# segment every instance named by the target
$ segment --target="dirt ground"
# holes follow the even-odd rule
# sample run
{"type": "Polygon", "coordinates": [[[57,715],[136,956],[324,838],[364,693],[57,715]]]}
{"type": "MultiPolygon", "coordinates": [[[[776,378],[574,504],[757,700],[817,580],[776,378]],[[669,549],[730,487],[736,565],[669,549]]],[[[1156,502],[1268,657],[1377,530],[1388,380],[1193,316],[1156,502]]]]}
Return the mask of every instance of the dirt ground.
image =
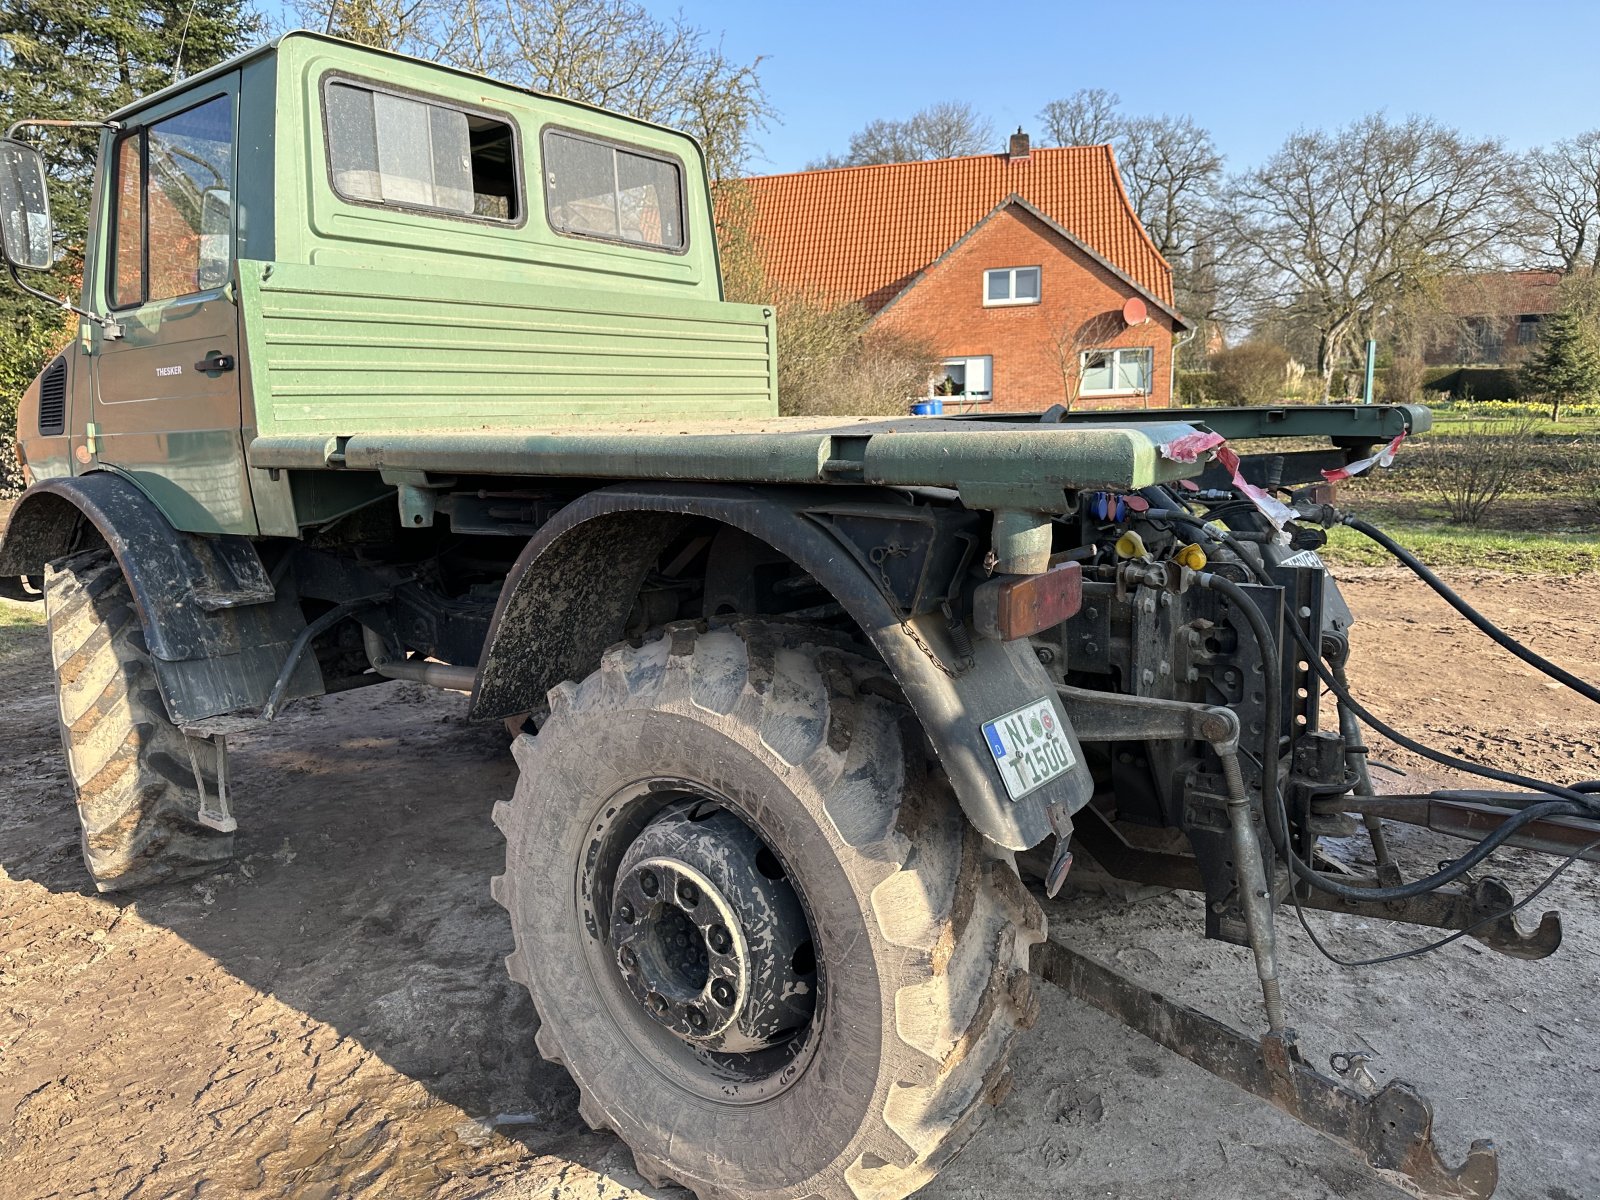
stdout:
{"type": "MultiPolygon", "coordinates": [[[[17,1200],[51,1197],[479,1197],[508,1200],[684,1195],[645,1189],[618,1141],[583,1129],[566,1076],[534,1053],[531,1004],[502,971],[510,934],[485,882],[502,860],[488,808],[510,788],[514,769],[499,728],[466,725],[461,698],[394,683],[298,705],[271,735],[238,740],[235,759],[240,859],[224,875],[128,897],[100,897],[85,885],[53,718],[42,629],[0,632],[0,1197],[17,1200]]],[[[1564,948],[1543,963],[1518,963],[1465,941],[1419,961],[1351,971],[1320,960],[1292,919],[1281,926],[1289,1013],[1313,1062],[1335,1051],[1366,1050],[1379,1078],[1406,1077],[1434,1099],[1446,1152],[1459,1156],[1472,1136],[1495,1136],[1502,1150],[1502,1197],[1566,1200],[1600,1196],[1600,1027],[1598,873],[1579,864],[1545,895],[1568,921],[1564,948]]],[[[1016,1088],[962,1157],[922,1194],[930,1200],[1033,1194],[1136,1200],[1400,1196],[1346,1151],[1046,986],[1042,1018],[1019,1049],[1016,1088]]],[[[1341,571],[1360,624],[1354,684],[1378,712],[1452,750],[1565,780],[1600,777],[1600,721],[1593,707],[1559,692],[1478,635],[1407,578],[1385,570],[1341,571]]],[[[1200,940],[1199,901],[1170,893],[1134,902],[1074,894],[1051,906],[1053,934],[1245,1029],[1261,1027],[1245,952],[1200,940]]],[[[1474,575],[1454,579],[1496,619],[1586,678],[1600,678],[1600,579],[1474,575]]],[[[1311,913],[1330,944],[1351,956],[1401,948],[1425,934],[1311,913]]],[[[1541,877],[1549,861],[1513,854],[1498,872],[1520,893],[1541,877]]],[[[1409,864],[1423,867],[1461,846],[1423,835],[1402,839],[1409,864]]],[[[1413,772],[1419,764],[1379,746],[1380,762],[1413,772]]]]}

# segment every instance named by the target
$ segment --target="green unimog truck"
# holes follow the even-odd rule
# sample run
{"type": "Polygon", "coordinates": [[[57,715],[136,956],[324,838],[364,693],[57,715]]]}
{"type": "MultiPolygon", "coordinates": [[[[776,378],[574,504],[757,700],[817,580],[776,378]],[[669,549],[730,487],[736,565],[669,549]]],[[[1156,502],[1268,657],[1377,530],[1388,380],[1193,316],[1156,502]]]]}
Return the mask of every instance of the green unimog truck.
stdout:
{"type": "MultiPolygon", "coordinates": [[[[1461,869],[1402,883],[1384,848],[1382,816],[1442,828],[1493,845],[1570,846],[1583,796],[1479,800],[1471,822],[1445,797],[1372,797],[1355,706],[1341,682],[1351,618],[1315,551],[1337,514],[1321,476],[1429,423],[1427,409],[1383,406],[817,421],[778,417],[773,310],[723,300],[704,160],[692,138],[645,122],[325,37],[296,32],[98,120],[100,148],[76,335],[25,395],[17,440],[28,483],[0,543],[5,595],[44,602],[87,869],[102,890],[155,884],[226,866],[237,835],[226,745],[301,698],[398,678],[468,692],[473,717],[509,724],[521,777],[514,796],[484,798],[507,841],[505,872],[488,883],[510,915],[510,971],[534,997],[538,1048],[577,1081],[583,1118],[628,1142],[645,1177],[721,1198],[902,1198],[934,1176],[1004,1092],[1009,1046],[1034,1017],[1036,975],[1059,983],[1441,1195],[1487,1195],[1495,1183],[1492,1149],[1448,1169],[1433,1151],[1426,1103],[1399,1084],[1371,1097],[1307,1066],[1285,1026],[1271,928],[1283,900],[1460,930],[1524,958],[1554,949],[1520,930],[1461,869]],[[1222,1029],[1046,938],[1038,891],[1058,889],[1078,848],[1121,877],[1203,892],[1205,934],[1254,948],[1269,1029],[1260,1041],[1222,1029]],[[1317,838],[1352,834],[1362,816],[1381,863],[1373,879],[1342,876],[1317,857],[1317,838]],[[1294,450],[1230,458],[1222,439],[1298,438],[1294,450]]],[[[43,161],[18,124],[0,147],[0,231],[13,277],[54,258],[43,161]]]]}

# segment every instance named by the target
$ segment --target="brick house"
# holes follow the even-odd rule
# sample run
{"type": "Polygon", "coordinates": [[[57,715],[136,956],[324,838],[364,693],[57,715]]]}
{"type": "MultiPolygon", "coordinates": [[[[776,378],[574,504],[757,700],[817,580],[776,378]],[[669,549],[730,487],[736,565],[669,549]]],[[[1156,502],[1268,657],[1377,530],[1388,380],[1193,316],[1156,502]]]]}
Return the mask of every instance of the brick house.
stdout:
{"type": "Polygon", "coordinates": [[[1423,360],[1428,366],[1513,365],[1522,361],[1537,342],[1545,319],[1560,308],[1562,275],[1556,271],[1520,270],[1457,275],[1444,280],[1441,289],[1442,316],[1424,345],[1423,360]]]}
{"type": "Polygon", "coordinates": [[[930,394],[948,394],[958,407],[1036,411],[1064,401],[1076,408],[1162,407],[1171,403],[1173,335],[1190,328],[1174,306],[1171,272],[1131,209],[1110,146],[1033,149],[1020,130],[1004,154],[815,171],[749,179],[752,233],[774,282],[837,302],[862,302],[876,326],[908,334],[934,348],[944,365],[929,383],[930,394]]]}

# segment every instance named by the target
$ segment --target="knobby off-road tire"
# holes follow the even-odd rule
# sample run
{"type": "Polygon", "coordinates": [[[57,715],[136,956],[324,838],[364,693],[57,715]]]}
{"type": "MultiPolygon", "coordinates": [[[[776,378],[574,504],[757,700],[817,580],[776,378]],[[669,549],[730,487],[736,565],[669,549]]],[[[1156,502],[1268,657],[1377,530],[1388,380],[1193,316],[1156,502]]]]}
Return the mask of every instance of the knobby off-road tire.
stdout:
{"type": "MultiPolygon", "coordinates": [[[[924,769],[924,740],[882,667],[841,649],[819,631],[752,623],[712,629],[676,624],[638,647],[616,646],[583,684],[564,683],[550,692],[551,714],[540,730],[513,743],[522,774],[512,802],[496,804],[494,819],[507,836],[507,871],[492,884],[495,897],[509,912],[516,945],[507,967],[530,991],[541,1020],[536,1042],[545,1059],[565,1065],[581,1091],[580,1113],[592,1128],[611,1128],[632,1148],[639,1173],[655,1185],[676,1181],[705,1200],[896,1200],[922,1187],[953,1156],[1008,1088],[1008,1048],[1038,1012],[1028,968],[1029,948],[1043,937],[1043,914],[1019,882],[1011,858],[967,826],[942,776],[924,769]],[[661,1026],[630,991],[611,931],[635,915],[611,892],[645,854],[694,841],[693,821],[762,841],[772,853],[761,872],[793,883],[815,951],[814,1013],[783,1045],[751,1055],[718,1055],[661,1026]]],[[[702,859],[706,881],[738,891],[726,854],[702,859]]],[[[717,969],[717,926],[697,957],[717,969]]],[[[747,929],[752,948],[767,936],[747,929]]]]}
{"type": "Polygon", "coordinates": [[[122,890],[203,874],[225,864],[232,855],[234,835],[208,828],[196,819],[200,801],[189,750],[191,740],[211,795],[215,795],[214,750],[208,741],[189,738],[169,720],[159,691],[129,586],[109,549],[78,553],[46,568],[45,601],[56,686],[59,726],[76,798],[85,864],[100,891],[122,890]]]}

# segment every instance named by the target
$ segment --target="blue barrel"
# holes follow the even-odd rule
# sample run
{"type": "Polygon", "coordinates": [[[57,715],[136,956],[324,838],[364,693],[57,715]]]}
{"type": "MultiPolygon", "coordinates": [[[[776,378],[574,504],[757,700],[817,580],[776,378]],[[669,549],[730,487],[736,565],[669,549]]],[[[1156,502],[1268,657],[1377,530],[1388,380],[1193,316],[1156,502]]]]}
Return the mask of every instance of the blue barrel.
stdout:
{"type": "Polygon", "coordinates": [[[913,415],[936,416],[943,414],[943,400],[936,397],[913,403],[911,410],[913,415]]]}

